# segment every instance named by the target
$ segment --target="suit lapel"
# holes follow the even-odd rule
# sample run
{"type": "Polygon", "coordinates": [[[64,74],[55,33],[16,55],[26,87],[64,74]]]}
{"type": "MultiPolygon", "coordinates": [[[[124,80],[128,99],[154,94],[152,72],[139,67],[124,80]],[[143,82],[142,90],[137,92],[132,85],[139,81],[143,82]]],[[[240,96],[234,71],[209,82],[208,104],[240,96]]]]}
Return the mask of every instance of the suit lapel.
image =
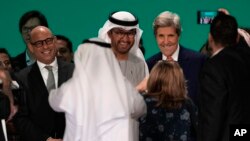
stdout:
{"type": "Polygon", "coordinates": [[[40,99],[47,99],[48,97],[48,92],[44,82],[40,71],[38,66],[36,62],[32,65],[32,67],[28,75],[28,80],[30,92],[32,99],[33,100],[32,103],[39,105],[39,102],[43,101],[40,99]]]}
{"type": "Polygon", "coordinates": [[[38,63],[34,63],[32,66],[31,70],[28,76],[29,78],[29,82],[32,82],[30,83],[34,85],[32,86],[36,86],[38,88],[39,86],[39,88],[43,87],[46,88],[45,84],[42,77],[41,73],[37,64],[38,63]],[[44,85],[41,85],[42,84],[44,85]]]}
{"type": "Polygon", "coordinates": [[[188,61],[188,57],[186,53],[185,48],[184,49],[181,45],[180,48],[178,58],[178,62],[180,65],[182,67],[187,64],[186,62],[188,61]]]}
{"type": "Polygon", "coordinates": [[[57,63],[58,61],[58,87],[69,78],[67,77],[68,75],[67,76],[68,71],[66,66],[65,68],[66,64],[62,61],[58,60],[57,63]]]}

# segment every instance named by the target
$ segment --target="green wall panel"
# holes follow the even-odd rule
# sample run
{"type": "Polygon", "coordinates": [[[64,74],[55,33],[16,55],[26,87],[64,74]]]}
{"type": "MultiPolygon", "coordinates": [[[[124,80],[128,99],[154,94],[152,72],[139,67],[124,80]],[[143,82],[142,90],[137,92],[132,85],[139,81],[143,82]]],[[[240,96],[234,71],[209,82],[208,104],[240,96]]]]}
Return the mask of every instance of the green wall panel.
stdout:
{"type": "Polygon", "coordinates": [[[140,26],[144,31],[142,36],[146,50],[146,58],[159,51],[155,41],[152,29],[152,23],[155,17],[161,12],[168,10],[180,14],[183,31],[181,37],[180,43],[187,47],[198,51],[202,45],[206,40],[208,35],[209,25],[198,25],[196,22],[196,12],[199,10],[216,10],[219,8],[223,7],[229,10],[231,14],[237,18],[240,26],[250,27],[250,14],[249,10],[250,0],[153,0],[77,0],[39,0],[1,0],[0,9],[0,46],[7,48],[12,56],[15,56],[24,50],[25,47],[18,29],[18,22],[22,14],[29,10],[34,10],[32,9],[40,10],[47,17],[50,27],[55,34],[62,34],[67,36],[72,40],[75,51],[82,40],[88,38],[97,36],[99,28],[102,27],[110,12],[120,10],[126,10],[132,12],[139,18],[140,26]]]}

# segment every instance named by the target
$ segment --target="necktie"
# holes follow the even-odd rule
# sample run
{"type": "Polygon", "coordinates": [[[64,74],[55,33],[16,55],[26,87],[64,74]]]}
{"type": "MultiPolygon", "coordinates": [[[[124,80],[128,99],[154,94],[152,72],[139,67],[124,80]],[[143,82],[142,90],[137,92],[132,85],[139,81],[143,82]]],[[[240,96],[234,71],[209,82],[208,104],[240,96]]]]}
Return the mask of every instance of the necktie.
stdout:
{"type": "Polygon", "coordinates": [[[173,60],[172,56],[167,56],[167,61],[173,61],[173,60]]]}
{"type": "Polygon", "coordinates": [[[47,87],[48,92],[50,92],[50,90],[55,88],[55,82],[54,75],[52,70],[52,66],[45,66],[45,67],[48,71],[47,87]]]}

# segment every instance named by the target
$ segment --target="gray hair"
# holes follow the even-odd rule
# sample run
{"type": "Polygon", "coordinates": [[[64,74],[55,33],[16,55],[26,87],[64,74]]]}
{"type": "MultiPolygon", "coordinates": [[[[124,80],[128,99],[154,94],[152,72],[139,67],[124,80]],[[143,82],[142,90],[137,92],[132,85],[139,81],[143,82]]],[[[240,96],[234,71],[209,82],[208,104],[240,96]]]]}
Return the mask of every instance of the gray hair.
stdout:
{"type": "Polygon", "coordinates": [[[157,29],[160,27],[175,27],[176,31],[176,33],[180,36],[182,29],[180,21],[180,18],[178,14],[167,11],[163,11],[165,12],[160,13],[155,19],[153,23],[154,34],[156,35],[157,29]]]}

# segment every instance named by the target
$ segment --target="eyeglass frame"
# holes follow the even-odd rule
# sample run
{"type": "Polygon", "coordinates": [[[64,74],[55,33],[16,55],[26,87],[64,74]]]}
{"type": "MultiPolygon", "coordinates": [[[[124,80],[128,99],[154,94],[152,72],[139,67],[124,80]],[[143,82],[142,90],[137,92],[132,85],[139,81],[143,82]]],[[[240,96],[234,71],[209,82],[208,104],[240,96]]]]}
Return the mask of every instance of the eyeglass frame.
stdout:
{"type": "Polygon", "coordinates": [[[110,30],[112,34],[113,33],[114,33],[120,38],[126,37],[125,36],[125,35],[130,38],[134,38],[137,32],[136,33],[136,29],[132,29],[128,31],[126,31],[122,29],[121,29],[117,28],[119,29],[114,29],[110,30]]]}
{"type": "Polygon", "coordinates": [[[53,36],[48,38],[47,38],[43,40],[39,40],[35,42],[31,42],[30,40],[30,44],[38,48],[43,47],[44,46],[44,42],[47,44],[45,45],[50,45],[54,43],[55,36],[53,36]],[[40,42],[41,45],[39,45],[40,42]]]}

